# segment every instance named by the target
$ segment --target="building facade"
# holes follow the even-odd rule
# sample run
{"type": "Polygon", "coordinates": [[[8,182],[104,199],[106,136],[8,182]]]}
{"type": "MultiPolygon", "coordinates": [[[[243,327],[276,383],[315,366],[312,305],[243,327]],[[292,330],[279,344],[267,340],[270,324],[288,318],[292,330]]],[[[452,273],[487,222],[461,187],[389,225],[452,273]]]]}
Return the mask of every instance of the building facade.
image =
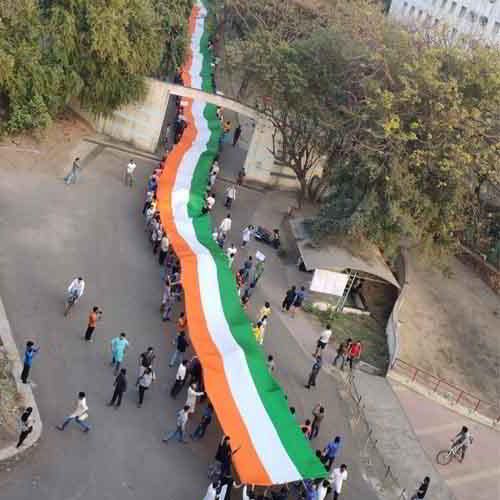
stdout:
{"type": "Polygon", "coordinates": [[[483,40],[487,43],[500,42],[500,0],[392,0],[390,11],[392,17],[408,24],[427,29],[436,28],[446,29],[452,38],[462,35],[468,35],[475,39],[483,40]]]}

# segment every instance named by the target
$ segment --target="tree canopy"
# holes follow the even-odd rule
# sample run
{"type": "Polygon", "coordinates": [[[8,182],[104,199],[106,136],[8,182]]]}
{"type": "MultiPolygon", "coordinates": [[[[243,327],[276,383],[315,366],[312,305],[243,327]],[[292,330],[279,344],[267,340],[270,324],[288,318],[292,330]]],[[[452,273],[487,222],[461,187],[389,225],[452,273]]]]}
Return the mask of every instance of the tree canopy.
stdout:
{"type": "Polygon", "coordinates": [[[138,99],[145,93],[144,77],[164,72],[180,62],[184,51],[188,17],[192,4],[191,0],[61,0],[4,0],[0,5],[0,60],[3,70],[0,76],[0,96],[1,128],[10,132],[45,126],[75,96],[85,107],[94,112],[108,113],[119,106],[138,99]]]}
{"type": "Polygon", "coordinates": [[[335,8],[303,12],[304,8],[294,3],[268,13],[269,1],[228,0],[229,16],[227,22],[233,37],[226,51],[228,69],[241,83],[239,97],[249,103],[258,102],[261,110],[275,126],[279,143],[273,152],[276,159],[293,169],[301,185],[301,196],[308,194],[319,203],[319,212],[313,226],[318,239],[332,234],[371,239],[389,255],[395,253],[403,240],[416,243],[434,253],[448,252],[455,246],[457,232],[474,217],[480,217],[482,201],[479,195],[484,183],[500,184],[499,168],[500,52],[495,48],[452,45],[410,33],[384,16],[379,3],[362,0],[355,2],[335,2],[335,8]],[[322,170],[321,179],[312,184],[312,173],[319,165],[322,170]],[[247,22],[238,20],[243,11],[247,22]]]}

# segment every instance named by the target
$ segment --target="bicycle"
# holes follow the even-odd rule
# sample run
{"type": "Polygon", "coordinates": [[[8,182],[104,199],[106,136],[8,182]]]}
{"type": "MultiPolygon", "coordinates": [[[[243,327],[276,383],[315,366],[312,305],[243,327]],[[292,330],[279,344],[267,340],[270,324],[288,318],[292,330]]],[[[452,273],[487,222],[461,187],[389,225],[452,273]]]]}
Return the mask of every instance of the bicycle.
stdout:
{"type": "Polygon", "coordinates": [[[460,456],[460,451],[465,444],[463,443],[459,443],[455,445],[452,444],[448,450],[442,450],[437,453],[436,458],[436,462],[440,465],[445,466],[451,463],[454,458],[461,463],[463,459],[461,455],[460,456]]]}
{"type": "Polygon", "coordinates": [[[76,295],[70,294],[67,299],[66,302],[64,313],[64,317],[66,317],[73,306],[78,300],[79,297],[76,295]]]}

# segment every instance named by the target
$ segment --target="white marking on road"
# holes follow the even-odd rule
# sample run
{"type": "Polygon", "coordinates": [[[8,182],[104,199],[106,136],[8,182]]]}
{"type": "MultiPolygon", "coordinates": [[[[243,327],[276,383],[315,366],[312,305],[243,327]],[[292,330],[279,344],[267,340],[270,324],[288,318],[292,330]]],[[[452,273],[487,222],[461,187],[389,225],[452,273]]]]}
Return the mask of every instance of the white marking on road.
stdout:
{"type": "Polygon", "coordinates": [[[424,436],[451,430],[455,430],[454,434],[456,434],[461,428],[463,424],[462,420],[458,420],[452,422],[435,426],[426,427],[415,429],[415,433],[419,436],[424,436]]]}
{"type": "Polygon", "coordinates": [[[484,469],[478,472],[475,472],[459,476],[454,478],[448,479],[445,481],[451,486],[457,486],[489,478],[492,478],[496,476],[500,476],[500,467],[499,466],[492,468],[488,469],[484,469]]]}

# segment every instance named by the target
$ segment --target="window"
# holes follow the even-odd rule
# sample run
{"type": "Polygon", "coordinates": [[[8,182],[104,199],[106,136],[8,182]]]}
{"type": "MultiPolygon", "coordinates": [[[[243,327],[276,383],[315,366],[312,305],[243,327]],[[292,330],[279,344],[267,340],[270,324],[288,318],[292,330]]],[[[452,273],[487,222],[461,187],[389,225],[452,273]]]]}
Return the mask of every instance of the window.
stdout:
{"type": "Polygon", "coordinates": [[[450,12],[450,14],[453,14],[455,11],[457,6],[457,2],[455,1],[453,1],[451,5],[450,12]]]}
{"type": "Polygon", "coordinates": [[[465,16],[467,9],[465,6],[462,6],[460,10],[459,17],[461,18],[465,16]]]}
{"type": "Polygon", "coordinates": [[[493,30],[493,34],[497,35],[500,31],[500,22],[495,22],[494,25],[493,30]]]}
{"type": "Polygon", "coordinates": [[[487,26],[488,22],[488,17],[486,16],[480,16],[479,21],[480,25],[484,28],[487,26]]]}

